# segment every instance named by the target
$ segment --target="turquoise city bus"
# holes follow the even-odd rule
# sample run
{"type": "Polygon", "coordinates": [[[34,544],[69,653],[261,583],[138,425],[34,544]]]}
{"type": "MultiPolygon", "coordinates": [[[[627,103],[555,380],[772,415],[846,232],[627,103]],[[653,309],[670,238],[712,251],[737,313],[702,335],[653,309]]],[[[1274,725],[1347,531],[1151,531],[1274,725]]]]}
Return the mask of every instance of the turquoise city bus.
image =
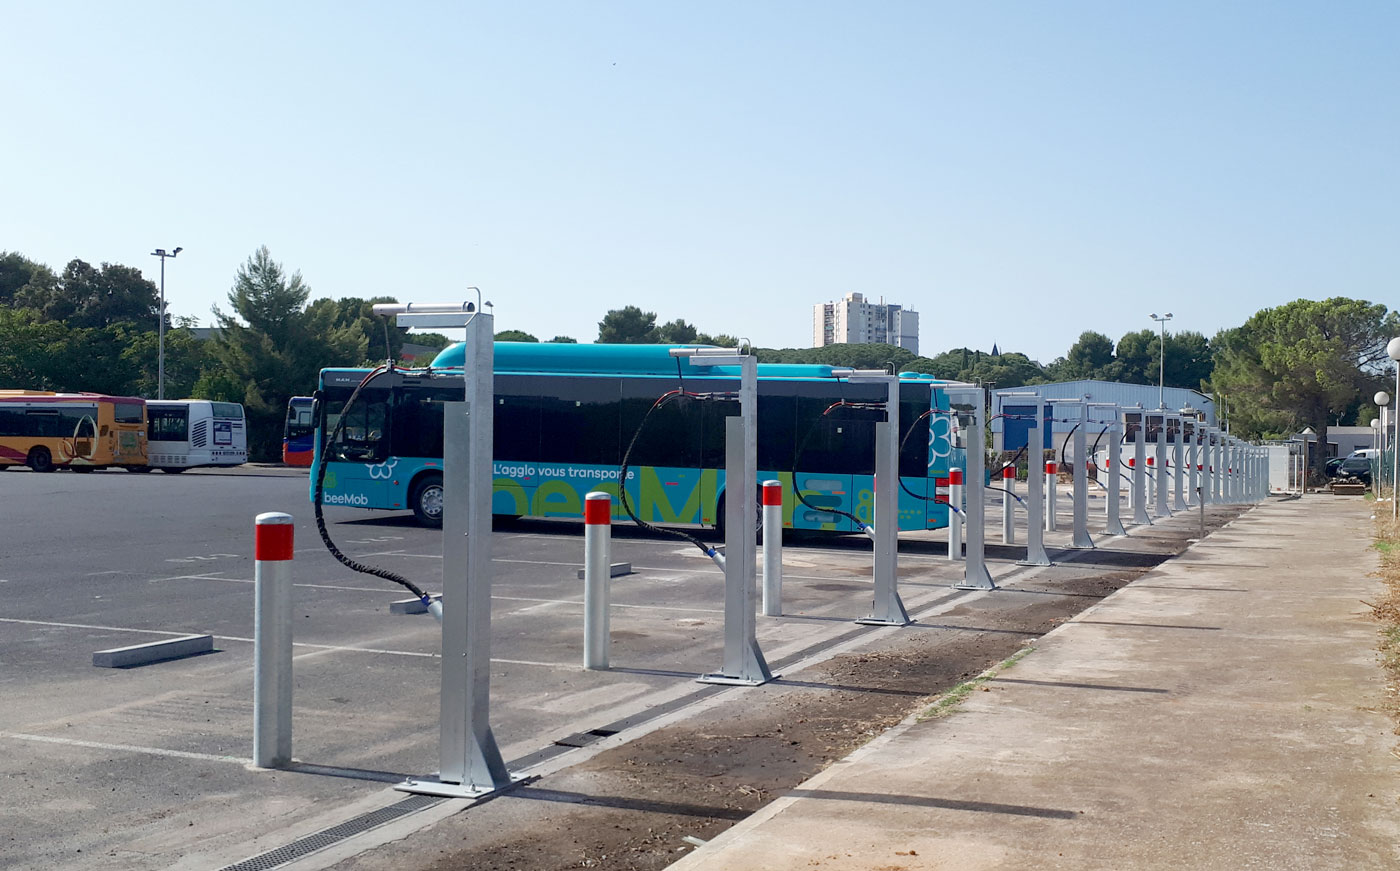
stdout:
{"type": "MultiPolygon", "coordinates": [[[[497,342],[495,346],[493,514],[581,519],[585,494],[595,490],[617,494],[622,462],[627,458],[627,497],[637,515],[647,523],[720,526],[724,511],[724,418],[738,413],[738,367],[698,367],[669,355],[670,345],[599,345],[497,342]]],[[[411,511],[424,525],[441,525],[443,403],[463,400],[462,345],[446,348],[428,368],[379,371],[360,369],[323,369],[318,394],[311,499],[322,450],[328,455],[323,505],[411,511]],[[336,441],[326,449],[351,393],[365,382],[336,441]]],[[[776,479],[785,484],[784,527],[852,533],[873,520],[875,424],[884,419],[885,384],[849,382],[827,365],[758,364],[758,465],[761,480],[776,479]]],[[[947,525],[946,486],[950,423],[946,398],[929,377],[911,376],[900,381],[900,529],[935,529],[947,525]]],[[[612,510],[621,523],[628,517],[617,497],[612,510]]]]}

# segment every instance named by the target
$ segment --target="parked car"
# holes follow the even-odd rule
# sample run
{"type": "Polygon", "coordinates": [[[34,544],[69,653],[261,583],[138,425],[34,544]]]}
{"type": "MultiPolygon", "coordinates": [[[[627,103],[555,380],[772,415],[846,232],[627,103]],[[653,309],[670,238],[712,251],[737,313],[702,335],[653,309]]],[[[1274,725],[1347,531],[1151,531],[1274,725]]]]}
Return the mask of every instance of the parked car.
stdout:
{"type": "Polygon", "coordinates": [[[1365,457],[1348,456],[1340,465],[1335,479],[1355,478],[1369,487],[1372,481],[1372,473],[1371,460],[1365,457]]]}
{"type": "Polygon", "coordinates": [[[1327,460],[1324,469],[1325,476],[1330,479],[1337,477],[1339,468],[1346,458],[1338,457],[1334,457],[1327,460]]]}

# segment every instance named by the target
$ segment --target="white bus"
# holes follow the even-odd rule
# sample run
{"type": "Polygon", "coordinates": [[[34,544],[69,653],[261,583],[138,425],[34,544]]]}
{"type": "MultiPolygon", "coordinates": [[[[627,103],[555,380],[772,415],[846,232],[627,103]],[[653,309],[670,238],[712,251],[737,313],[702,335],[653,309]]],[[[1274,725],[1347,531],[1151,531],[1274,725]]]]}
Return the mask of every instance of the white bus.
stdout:
{"type": "Polygon", "coordinates": [[[167,473],[179,473],[188,468],[239,465],[247,461],[247,429],[243,407],[237,403],[188,399],[184,400],[148,400],[146,404],[148,427],[147,448],[149,468],[158,468],[167,473]]]}

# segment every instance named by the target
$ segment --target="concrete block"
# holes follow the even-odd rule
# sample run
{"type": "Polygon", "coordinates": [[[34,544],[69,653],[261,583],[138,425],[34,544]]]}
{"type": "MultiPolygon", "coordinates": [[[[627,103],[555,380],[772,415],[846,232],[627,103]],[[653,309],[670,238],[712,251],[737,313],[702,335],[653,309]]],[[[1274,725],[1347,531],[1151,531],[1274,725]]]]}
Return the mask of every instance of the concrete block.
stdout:
{"type": "MultiPolygon", "coordinates": [[[[631,574],[632,570],[631,564],[627,562],[621,563],[612,563],[610,567],[610,577],[616,577],[631,574]]],[[[580,580],[584,579],[585,573],[584,569],[578,569],[577,576],[580,580]]]]}
{"type": "Polygon", "coordinates": [[[213,642],[211,635],[190,635],[164,640],[93,652],[93,667],[122,668],[175,659],[212,652],[213,642]]]}
{"type": "MultiPolygon", "coordinates": [[[[398,600],[391,603],[390,615],[404,615],[423,614],[427,613],[427,608],[422,601],[416,598],[410,598],[402,600],[398,600]]],[[[431,594],[430,598],[436,601],[441,599],[441,594],[431,594]]]]}

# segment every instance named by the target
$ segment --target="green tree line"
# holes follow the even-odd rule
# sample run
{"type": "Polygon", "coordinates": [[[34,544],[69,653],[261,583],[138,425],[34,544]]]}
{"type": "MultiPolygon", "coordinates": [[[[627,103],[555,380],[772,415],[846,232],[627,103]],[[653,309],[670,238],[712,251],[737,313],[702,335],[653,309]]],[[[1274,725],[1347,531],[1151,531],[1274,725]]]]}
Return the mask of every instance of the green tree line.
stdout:
{"type": "MultiPolygon", "coordinates": [[[[1234,433],[1247,438],[1281,437],[1311,425],[1324,444],[1329,425],[1366,424],[1378,413],[1370,397],[1386,386],[1392,365],[1383,348],[1400,330],[1400,317],[1383,305],[1341,297],[1321,301],[1299,300],[1260,311],[1241,326],[1220,331],[1213,339],[1192,331],[1161,334],[1148,329],[1126,333],[1116,342],[1098,331],[1084,331],[1063,356],[1044,365],[1021,352],[956,348],[928,358],[891,345],[865,344],[793,349],[754,348],[764,362],[811,363],[917,372],[998,388],[1084,378],[1156,385],[1160,372],[1166,386],[1191,388],[1224,398],[1234,433]]],[[[256,460],[276,460],[287,400],[315,389],[320,368],[365,365],[399,358],[407,332],[372,315],[371,305],[394,297],[311,299],[311,288],[298,271],[290,273],[262,246],[238,268],[227,296],[229,310],[214,309],[217,328],[206,342],[196,338],[191,319],[166,320],[166,396],[232,400],[244,404],[250,423],[250,451],[256,460]]],[[[59,273],[16,252],[0,253],[0,387],[152,396],[156,396],[159,290],[134,267],[73,259],[59,273]]],[[[628,305],[607,311],[598,323],[596,342],[739,345],[733,334],[704,332],[682,318],[659,323],[655,312],[628,305]]],[[[438,334],[414,334],[413,343],[443,348],[449,340],[438,334]]],[[[499,340],[539,341],[527,331],[512,329],[496,334],[499,340]]],[[[576,342],[572,337],[555,336],[550,342],[576,342]]]]}
{"type": "MultiPolygon", "coordinates": [[[[1301,299],[1259,311],[1241,326],[1219,331],[1213,339],[1192,331],[1160,333],[1147,329],[1125,333],[1116,343],[1106,335],[1089,329],[1081,334],[1065,355],[1044,365],[1020,352],[956,348],[929,358],[886,344],[842,344],[802,349],[753,349],[764,362],[808,363],[929,373],[939,378],[1003,388],[1084,379],[1167,386],[1194,389],[1220,399],[1234,434],[1249,439],[1283,438],[1310,426],[1324,445],[1330,425],[1366,425],[1380,413],[1371,400],[1377,390],[1386,389],[1394,365],[1384,351],[1389,339],[1400,335],[1400,315],[1380,304],[1342,297],[1317,301],[1301,299]]],[[[656,314],[631,305],[608,312],[599,324],[599,341],[739,344],[728,335],[706,335],[681,319],[657,325],[656,314]]],[[[1326,457],[1318,451],[1313,458],[1319,467],[1326,457]]]]}
{"type": "MultiPolygon", "coordinates": [[[[321,367],[352,366],[399,357],[407,332],[371,315],[373,303],[395,301],[392,297],[319,299],[307,303],[312,290],[299,273],[288,274],[264,246],[239,267],[228,295],[229,312],[215,309],[216,330],[208,341],[196,338],[192,319],[167,319],[165,342],[165,396],[172,398],[205,398],[243,403],[248,417],[250,455],[257,461],[273,461],[279,457],[282,425],[289,397],[314,391],[321,367]]],[[[59,273],[16,252],[0,253],[0,388],[66,391],[157,397],[160,290],[134,267],[104,263],[97,267],[75,258],[59,273]]],[[[435,334],[414,335],[413,343],[443,347],[448,338],[435,334]]]]}

